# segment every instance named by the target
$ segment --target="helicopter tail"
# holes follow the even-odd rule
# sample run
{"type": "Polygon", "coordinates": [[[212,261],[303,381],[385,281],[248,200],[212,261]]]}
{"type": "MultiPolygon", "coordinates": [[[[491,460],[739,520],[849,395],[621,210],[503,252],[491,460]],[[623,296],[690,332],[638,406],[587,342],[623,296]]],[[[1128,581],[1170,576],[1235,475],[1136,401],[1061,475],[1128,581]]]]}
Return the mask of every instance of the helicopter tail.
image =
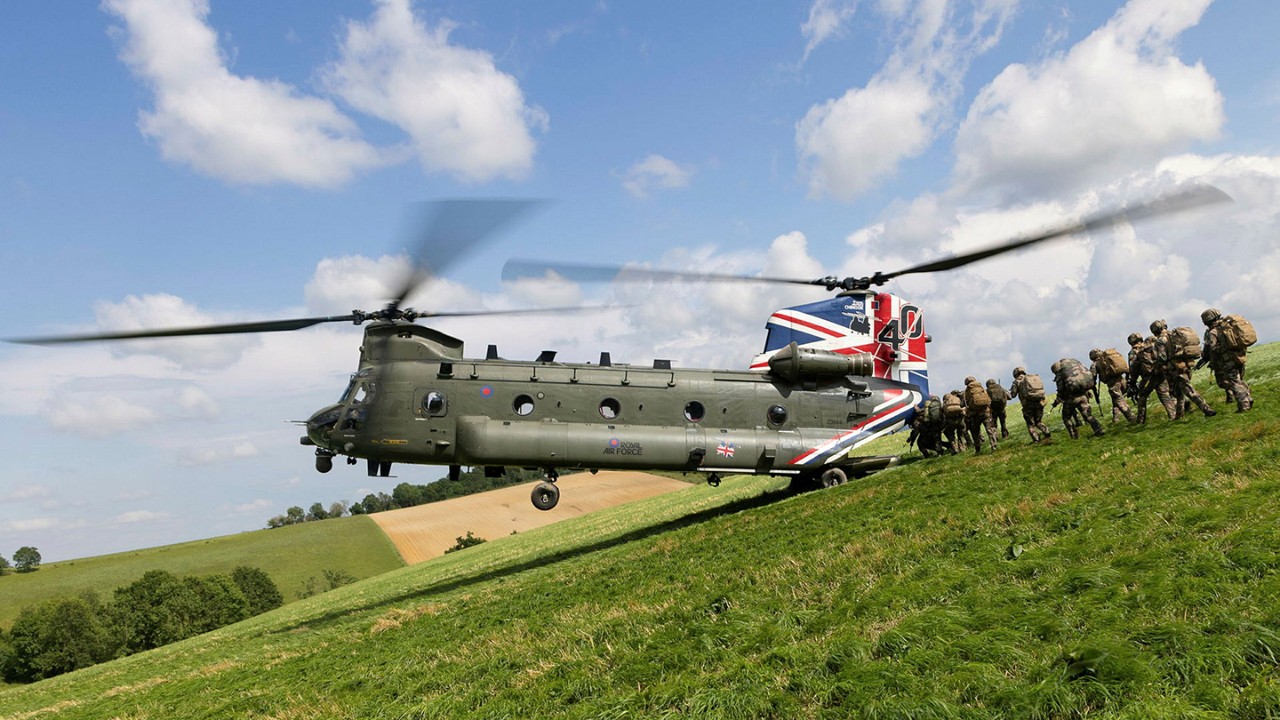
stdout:
{"type": "Polygon", "coordinates": [[[867,290],[850,292],[825,300],[778,310],[771,315],[766,326],[768,331],[764,351],[752,360],[751,370],[767,371],[769,358],[792,342],[804,347],[849,355],[865,353],[872,357],[872,376],[914,385],[925,399],[929,396],[926,343],[930,340],[924,331],[922,312],[918,306],[895,295],[867,290]]]}

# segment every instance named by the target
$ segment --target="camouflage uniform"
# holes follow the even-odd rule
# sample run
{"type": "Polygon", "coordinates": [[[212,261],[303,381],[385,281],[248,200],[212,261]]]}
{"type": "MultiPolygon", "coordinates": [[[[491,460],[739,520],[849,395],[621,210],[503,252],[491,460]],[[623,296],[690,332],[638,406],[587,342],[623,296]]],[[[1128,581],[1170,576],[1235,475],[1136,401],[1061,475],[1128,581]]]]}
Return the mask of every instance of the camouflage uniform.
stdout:
{"type": "Polygon", "coordinates": [[[973,376],[965,378],[966,385],[963,397],[965,401],[965,424],[976,454],[980,454],[982,442],[982,431],[985,427],[990,446],[993,451],[997,448],[996,427],[990,411],[990,406],[980,407],[971,403],[973,389],[986,393],[983,388],[973,376]]]}
{"type": "Polygon", "coordinates": [[[1144,340],[1138,333],[1132,333],[1127,337],[1131,348],[1128,358],[1130,368],[1129,389],[1137,409],[1136,420],[1139,424],[1145,424],[1147,415],[1147,406],[1149,397],[1154,390],[1169,419],[1173,420],[1177,412],[1167,382],[1159,365],[1156,361],[1154,336],[1144,340]]]}
{"type": "Polygon", "coordinates": [[[1050,435],[1048,428],[1043,422],[1044,402],[1043,398],[1029,398],[1026,380],[1027,375],[1025,369],[1017,366],[1013,371],[1014,382],[1009,391],[1010,398],[1019,398],[1023,417],[1033,442],[1038,442],[1043,439],[1048,439],[1050,435]]]}
{"type": "Polygon", "coordinates": [[[987,379],[986,388],[991,401],[990,411],[994,423],[999,426],[1001,439],[1006,439],[1010,436],[1007,430],[1007,403],[1010,399],[1009,393],[994,379],[987,379]]]}
{"type": "Polygon", "coordinates": [[[1111,376],[1105,376],[1099,372],[1098,359],[1103,356],[1103,351],[1099,349],[1092,349],[1089,354],[1092,364],[1089,369],[1101,383],[1105,385],[1108,389],[1112,405],[1111,415],[1113,423],[1117,422],[1117,416],[1123,416],[1129,423],[1136,423],[1136,418],[1126,400],[1127,391],[1126,374],[1121,372],[1111,376]]]}
{"type": "Polygon", "coordinates": [[[914,443],[924,457],[928,458],[942,454],[942,430],[943,424],[942,420],[930,421],[923,409],[928,403],[940,401],[936,396],[932,395],[924,403],[912,422],[912,430],[908,440],[908,445],[914,443]]]}
{"type": "Polygon", "coordinates": [[[1202,352],[1202,363],[1207,361],[1214,373],[1217,384],[1227,392],[1229,402],[1234,401],[1237,406],[1237,412],[1245,412],[1252,408],[1253,402],[1250,388],[1243,378],[1245,364],[1247,356],[1245,351],[1227,349],[1221,337],[1226,321],[1218,310],[1211,308],[1201,313],[1201,318],[1206,327],[1202,352]]]}
{"type": "MultiPolygon", "coordinates": [[[[1063,422],[1071,437],[1078,439],[1078,427],[1082,419],[1092,427],[1095,436],[1102,436],[1105,432],[1099,422],[1093,415],[1088,396],[1090,391],[1073,390],[1067,382],[1073,365],[1079,365],[1082,371],[1088,373],[1081,362],[1072,358],[1063,358],[1052,365],[1058,395],[1052,406],[1063,404],[1063,422]]],[[[1096,396],[1096,380],[1090,372],[1089,384],[1096,396]]]]}
{"type": "Polygon", "coordinates": [[[1217,414],[1195,389],[1191,380],[1192,364],[1186,359],[1173,357],[1172,338],[1163,320],[1152,322],[1151,329],[1156,338],[1155,343],[1157,362],[1162,364],[1175,402],[1175,420],[1182,418],[1187,407],[1185,401],[1193,402],[1208,418],[1217,414]]]}
{"type": "MultiPolygon", "coordinates": [[[[966,450],[964,419],[964,413],[952,416],[948,415],[944,416],[943,430],[948,442],[951,446],[952,455],[966,450]]],[[[952,391],[943,396],[954,396],[963,405],[962,394],[958,391],[952,391]]]]}

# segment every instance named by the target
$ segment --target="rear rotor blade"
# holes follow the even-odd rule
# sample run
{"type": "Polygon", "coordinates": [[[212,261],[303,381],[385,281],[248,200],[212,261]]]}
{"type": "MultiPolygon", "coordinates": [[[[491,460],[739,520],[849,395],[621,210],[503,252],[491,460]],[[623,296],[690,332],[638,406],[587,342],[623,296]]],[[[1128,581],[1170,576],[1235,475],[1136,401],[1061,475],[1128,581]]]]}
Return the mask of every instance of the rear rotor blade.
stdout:
{"type": "Polygon", "coordinates": [[[1117,210],[1095,215],[1083,221],[1055,228],[1032,237],[1019,239],[984,249],[918,265],[888,274],[878,273],[870,279],[872,283],[879,284],[901,275],[946,271],[1035,244],[1101,228],[1122,221],[1135,222],[1162,215],[1174,213],[1232,200],[1225,192],[1211,185],[1204,185],[1163,196],[1117,210]]]}
{"type": "Polygon", "coordinates": [[[529,260],[510,260],[504,265],[502,276],[503,281],[534,278],[545,278],[550,272],[564,279],[579,282],[620,282],[698,280],[718,282],[745,282],[813,285],[823,285],[828,278],[813,280],[716,273],[705,273],[690,271],[651,269],[626,266],[602,265],[579,263],[553,263],[529,260]]]}
{"type": "Polygon", "coordinates": [[[411,260],[412,269],[388,304],[388,308],[397,308],[427,279],[442,272],[459,258],[477,249],[520,216],[541,205],[543,201],[526,199],[454,199],[421,203],[413,211],[411,260]]]}
{"type": "Polygon", "coordinates": [[[12,343],[38,345],[50,345],[119,340],[257,333],[282,332],[303,329],[327,322],[359,322],[364,318],[360,315],[353,315],[302,318],[255,322],[137,331],[132,331],[6,339],[12,343]]]}

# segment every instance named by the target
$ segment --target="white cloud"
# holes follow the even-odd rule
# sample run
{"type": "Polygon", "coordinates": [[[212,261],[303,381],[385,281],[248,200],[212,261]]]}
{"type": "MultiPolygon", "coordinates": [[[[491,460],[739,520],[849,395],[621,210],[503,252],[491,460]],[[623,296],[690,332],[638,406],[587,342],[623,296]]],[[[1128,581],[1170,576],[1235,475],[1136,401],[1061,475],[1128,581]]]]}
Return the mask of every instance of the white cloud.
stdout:
{"type": "Polygon", "coordinates": [[[851,88],[840,97],[813,106],[796,125],[796,148],[811,197],[828,195],[845,200],[855,197],[894,173],[903,160],[919,155],[930,146],[949,117],[971,60],[996,44],[1012,11],[1016,0],[989,0],[979,3],[966,17],[958,17],[954,6],[943,0],[930,0],[907,7],[884,2],[877,8],[891,21],[899,24],[896,50],[882,69],[863,86],[851,88]]]}
{"type": "MultiPolygon", "coordinates": [[[[229,321],[224,317],[218,317],[202,312],[181,298],[166,293],[140,296],[129,295],[119,303],[102,301],[95,304],[94,312],[99,329],[106,332],[127,332],[160,329],[185,328],[220,324],[229,321]]],[[[237,361],[245,350],[261,341],[254,335],[217,335],[204,337],[151,340],[135,340],[109,344],[110,351],[120,357],[147,355],[163,358],[185,369],[213,369],[227,366],[237,361]]]]}
{"type": "Polygon", "coordinates": [[[1182,32],[1198,23],[1210,0],[1132,0],[1107,23],[1064,54],[1055,55],[1035,66],[1011,64],[979,93],[958,133],[956,174],[959,185],[970,188],[996,187],[1018,193],[1068,191],[1150,165],[1168,152],[1218,136],[1225,121],[1222,98],[1203,64],[1187,65],[1176,56],[1176,40],[1182,32]]]}
{"type": "Polygon", "coordinates": [[[688,187],[692,174],[692,170],[660,155],[651,154],[632,166],[622,175],[622,186],[632,195],[639,198],[644,198],[655,188],[677,188],[688,187]]]}
{"type": "Polygon", "coordinates": [[[845,25],[854,15],[858,4],[857,0],[815,0],[809,11],[808,19],[800,28],[807,41],[804,53],[805,61],[816,47],[831,38],[839,35],[843,30],[845,25]]]}
{"type": "Polygon", "coordinates": [[[260,513],[264,510],[270,509],[273,505],[272,501],[265,499],[259,498],[250,502],[242,504],[236,505],[232,508],[235,513],[240,514],[256,514],[260,513]]]}
{"type": "Polygon", "coordinates": [[[186,448],[181,454],[180,463],[186,467],[217,464],[231,460],[260,456],[260,451],[252,442],[244,441],[233,444],[222,443],[217,446],[206,446],[195,448],[186,448]]]}
{"type": "Polygon", "coordinates": [[[128,401],[116,395],[108,393],[85,393],[70,397],[57,398],[47,406],[44,414],[55,429],[72,431],[91,437],[104,437],[122,432],[145,428],[159,421],[157,413],[149,408],[128,401]]]}
{"type": "Polygon", "coordinates": [[[170,513],[161,511],[137,510],[122,513],[112,517],[110,523],[118,525],[144,523],[149,523],[167,519],[172,516],[170,513]]]}
{"type": "Polygon", "coordinates": [[[449,44],[449,35],[455,26],[447,20],[430,29],[414,16],[408,0],[379,0],[373,16],[368,22],[348,21],[338,60],[323,69],[325,86],[356,109],[400,126],[410,137],[419,162],[426,171],[445,171],[467,181],[479,182],[497,177],[519,178],[529,173],[536,147],[531,130],[545,128],[549,120],[543,110],[527,105],[516,79],[498,70],[490,54],[449,44]]]}
{"type": "Polygon", "coordinates": [[[165,159],[190,166],[201,173],[232,183],[265,184],[281,182],[324,187],[343,184],[357,172],[387,162],[380,151],[360,139],[357,125],[327,100],[304,95],[283,82],[236,76],[229,71],[213,30],[206,22],[209,12],[208,0],[106,0],[104,7],[124,21],[122,57],[136,76],[146,82],[154,97],[154,109],[141,113],[139,123],[143,134],[157,143],[165,159]]]}

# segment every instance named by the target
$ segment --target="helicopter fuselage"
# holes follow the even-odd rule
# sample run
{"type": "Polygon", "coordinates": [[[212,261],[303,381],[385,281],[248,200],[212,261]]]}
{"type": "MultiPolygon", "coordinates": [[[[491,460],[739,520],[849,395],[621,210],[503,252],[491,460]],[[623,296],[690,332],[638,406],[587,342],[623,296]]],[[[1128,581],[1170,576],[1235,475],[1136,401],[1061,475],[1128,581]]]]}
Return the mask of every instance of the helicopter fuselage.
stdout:
{"type": "Polygon", "coordinates": [[[318,411],[308,423],[307,443],[317,445],[318,467],[327,454],[369,459],[370,473],[385,474],[391,463],[544,468],[552,480],[560,469],[634,469],[814,476],[833,466],[855,475],[891,464],[891,458],[856,458],[849,452],[872,437],[901,428],[921,398],[918,387],[871,376],[872,358],[793,349],[781,353],[769,372],[672,368],[662,360],[648,366],[597,364],[555,362],[550,353],[535,361],[464,358],[460,341],[428,328],[407,323],[388,323],[367,328],[361,364],[341,402],[318,411]]]}

